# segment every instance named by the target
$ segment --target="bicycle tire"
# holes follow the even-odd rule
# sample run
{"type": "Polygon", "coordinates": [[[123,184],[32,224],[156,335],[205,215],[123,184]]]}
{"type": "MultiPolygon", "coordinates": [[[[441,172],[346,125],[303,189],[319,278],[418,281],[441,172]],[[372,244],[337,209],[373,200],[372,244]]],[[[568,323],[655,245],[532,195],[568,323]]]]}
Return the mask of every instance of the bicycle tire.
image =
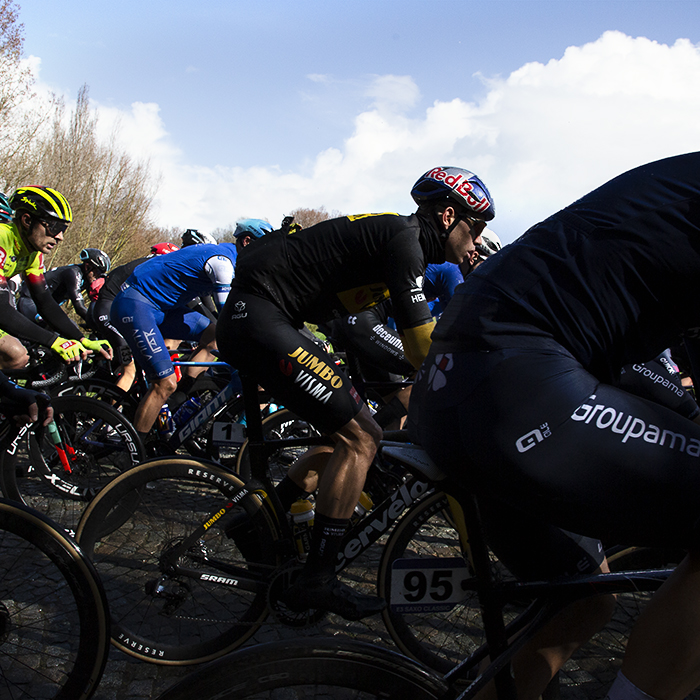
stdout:
{"type": "Polygon", "coordinates": [[[268,580],[278,566],[277,530],[264,498],[252,492],[236,476],[214,464],[190,458],[168,457],[149,461],[114,479],[90,504],[78,528],[78,539],[102,578],[111,610],[113,644],[126,653],[153,663],[183,665],[205,662],[237,648],[257,630],[268,614],[267,599],[268,580]],[[225,535],[225,520],[213,520],[230,506],[234,512],[246,512],[256,533],[244,548],[225,535]],[[174,573],[167,554],[207,520],[212,519],[202,536],[175,562],[197,571],[198,579],[174,573]],[[121,526],[105,534],[103,520],[111,517],[121,522],[121,526]],[[229,567],[229,573],[224,575],[216,563],[229,567]]]}
{"type": "Polygon", "coordinates": [[[195,696],[199,700],[235,700],[275,698],[353,700],[366,700],[396,698],[415,700],[434,700],[446,692],[447,686],[438,676],[407,658],[387,649],[367,643],[345,639],[326,638],[322,639],[302,639],[261,644],[235,653],[206,666],[187,677],[160,695],[158,700],[189,700],[195,696]]]}
{"type": "MultiPolygon", "coordinates": [[[[418,502],[404,515],[390,535],[382,553],[377,581],[379,595],[389,602],[382,614],[385,624],[392,638],[402,652],[440,673],[445,673],[479,647],[484,641],[481,611],[475,590],[469,591],[461,602],[447,611],[399,611],[392,609],[391,600],[393,565],[396,560],[408,558],[430,559],[463,558],[459,537],[448,516],[449,509],[446,494],[437,491],[418,502]]],[[[494,558],[494,565],[501,567],[500,576],[510,575],[494,558]]]]}
{"type": "MultiPolygon", "coordinates": [[[[263,421],[263,435],[267,439],[318,437],[322,434],[307,422],[288,409],[282,408],[266,417],[263,421]]],[[[272,453],[268,459],[268,473],[273,485],[280,482],[296,459],[309,449],[309,446],[281,448],[272,453]]],[[[241,447],[236,464],[236,472],[245,481],[252,479],[249,448],[247,440],[241,447]]]]}
{"type": "MultiPolygon", "coordinates": [[[[561,698],[580,697],[602,697],[614,680],[623,660],[629,634],[639,614],[654,593],[650,592],[619,593],[611,621],[577,651],[559,672],[561,698]]],[[[669,548],[665,549],[630,547],[616,550],[609,558],[610,571],[641,570],[673,567],[686,555],[682,550],[669,548]]],[[[689,698],[700,699],[700,691],[695,691],[689,698]]]]}
{"type": "Polygon", "coordinates": [[[135,397],[121,389],[112,381],[95,378],[76,378],[62,383],[51,390],[50,394],[55,397],[64,396],[84,396],[106,402],[124,415],[129,421],[133,421],[139,402],[135,397]]]}
{"type": "Polygon", "coordinates": [[[0,695],[9,700],[21,698],[54,698],[58,700],[86,700],[93,695],[102,677],[109,651],[109,619],[105,594],[93,567],[77,546],[46,517],[22,505],[0,499],[0,665],[0,695]]]}
{"type": "MultiPolygon", "coordinates": [[[[105,402],[81,396],[63,396],[52,399],[56,424],[63,437],[68,439],[75,452],[71,473],[66,473],[48,433],[44,432],[40,443],[34,429],[30,432],[28,442],[29,475],[19,475],[13,460],[8,460],[3,469],[5,496],[37,509],[65,528],[71,534],[75,533],[82,512],[94,495],[115,476],[140,463],[145,457],[145,450],[135,429],[123,415],[105,402]]],[[[16,465],[21,464],[21,455],[16,465]]],[[[111,526],[108,520],[104,526],[111,526]]]]}

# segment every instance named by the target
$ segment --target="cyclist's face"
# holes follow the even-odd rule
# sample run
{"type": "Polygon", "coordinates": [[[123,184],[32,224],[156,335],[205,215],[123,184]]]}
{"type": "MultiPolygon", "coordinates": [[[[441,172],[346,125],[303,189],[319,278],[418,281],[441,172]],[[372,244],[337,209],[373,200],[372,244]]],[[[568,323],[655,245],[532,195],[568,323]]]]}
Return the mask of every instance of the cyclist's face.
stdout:
{"type": "Polygon", "coordinates": [[[36,218],[25,215],[28,218],[22,220],[27,222],[28,233],[26,237],[29,244],[35,250],[45,254],[50,253],[63,239],[63,232],[53,234],[47,224],[36,218]]]}
{"type": "Polygon", "coordinates": [[[475,250],[475,243],[481,243],[481,232],[483,225],[480,226],[481,222],[475,222],[468,220],[462,219],[452,230],[445,244],[445,252],[447,261],[458,265],[469,259],[475,250]]]}

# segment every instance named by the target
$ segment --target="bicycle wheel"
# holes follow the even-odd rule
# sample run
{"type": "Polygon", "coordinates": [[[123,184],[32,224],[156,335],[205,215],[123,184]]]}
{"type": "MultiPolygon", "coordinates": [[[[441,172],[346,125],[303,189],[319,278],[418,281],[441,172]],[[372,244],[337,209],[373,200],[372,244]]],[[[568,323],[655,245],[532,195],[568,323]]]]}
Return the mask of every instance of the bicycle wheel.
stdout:
{"type": "MultiPolygon", "coordinates": [[[[484,643],[483,625],[478,599],[474,590],[461,591],[458,581],[470,579],[472,575],[463,555],[458,534],[451,521],[447,498],[444,493],[439,492],[428,496],[416,504],[404,516],[391,534],[384,548],[378,574],[378,594],[389,602],[382,615],[391,637],[402,651],[440,673],[445,673],[484,643]],[[403,586],[404,582],[416,593],[398,602],[394,584],[403,586]],[[410,560],[404,569],[398,560],[410,560]],[[435,578],[434,569],[441,566],[441,573],[435,578]],[[446,597],[446,585],[450,586],[450,595],[446,597]]],[[[510,577],[509,572],[493,557],[493,565],[501,577],[510,577]]]]}
{"type": "Polygon", "coordinates": [[[212,700],[216,699],[257,700],[283,698],[291,700],[366,700],[396,698],[415,700],[428,700],[440,697],[446,692],[447,686],[439,677],[405,657],[381,647],[358,641],[325,638],[321,639],[303,639],[263,644],[237,652],[208,665],[187,677],[161,695],[157,700],[212,700]]]}
{"type": "Polygon", "coordinates": [[[109,650],[109,621],[104,593],[92,566],[72,541],[45,517],[22,505],[0,499],[0,696],[10,700],[33,698],[69,700],[83,700],[92,696],[102,676],[109,650]]]}
{"type": "MultiPolygon", "coordinates": [[[[560,690],[563,698],[582,697],[602,697],[614,680],[623,660],[629,634],[639,614],[654,593],[640,591],[639,592],[618,594],[614,612],[611,621],[575,653],[560,671],[560,690]]],[[[611,571],[638,570],[675,567],[685,554],[682,550],[643,548],[630,547],[617,552],[609,557],[611,571]]],[[[700,698],[700,691],[696,691],[689,698],[700,698]]]]}
{"type": "MultiPolygon", "coordinates": [[[[303,438],[320,436],[322,434],[308,423],[287,409],[280,409],[262,420],[265,439],[303,438]]],[[[271,481],[275,484],[282,480],[289,468],[299,456],[308,450],[308,446],[282,448],[276,451],[268,458],[268,471],[271,481]]],[[[236,466],[236,472],[245,480],[252,478],[248,444],[247,442],[241,447],[236,466]]]]}
{"type": "Polygon", "coordinates": [[[267,583],[277,564],[276,530],[264,499],[223,468],[200,460],[174,457],[148,461],[115,479],[92,501],[78,527],[78,539],[102,578],[110,606],[113,643],[128,654],[156,663],[182,665],[210,660],[239,646],[256,631],[267,615],[267,583]],[[226,523],[244,511],[250,516],[244,527],[231,540],[226,533],[226,523]],[[103,522],[107,518],[122,524],[105,535],[103,522]]]}
{"type": "Polygon", "coordinates": [[[122,414],[102,401],[80,396],[65,396],[52,399],[56,425],[67,448],[70,471],[66,469],[47,429],[39,441],[35,430],[30,433],[28,448],[28,466],[23,469],[22,455],[14,467],[9,460],[3,472],[7,497],[21,502],[42,512],[73,534],[84,509],[97,492],[115,476],[141,462],[145,457],[144,448],[135,430],[122,414]]]}
{"type": "Polygon", "coordinates": [[[104,401],[123,414],[129,421],[133,421],[139,401],[133,396],[122,390],[112,381],[94,378],[90,379],[79,379],[75,378],[58,385],[50,391],[52,396],[83,396],[104,401]]]}

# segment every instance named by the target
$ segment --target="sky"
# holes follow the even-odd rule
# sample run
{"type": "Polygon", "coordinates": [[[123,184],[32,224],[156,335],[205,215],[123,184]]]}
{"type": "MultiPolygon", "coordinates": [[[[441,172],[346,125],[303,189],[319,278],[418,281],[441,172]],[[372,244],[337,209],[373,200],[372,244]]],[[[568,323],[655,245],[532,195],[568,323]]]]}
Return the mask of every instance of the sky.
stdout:
{"type": "Polygon", "coordinates": [[[147,160],[159,185],[152,212],[154,224],[213,232],[248,217],[267,219],[277,227],[288,212],[301,207],[351,214],[390,211],[406,214],[416,210],[409,190],[422,173],[436,166],[459,166],[473,171],[486,183],[496,203],[496,217],[490,226],[506,242],[612,177],[645,162],[700,149],[700,2],[680,0],[385,0],[209,0],[197,3],[178,0],[61,0],[60,11],[47,11],[47,0],[18,0],[25,36],[25,54],[37,77],[37,92],[61,95],[69,108],[85,84],[105,137],[117,127],[121,146],[137,160],[147,160]]]}

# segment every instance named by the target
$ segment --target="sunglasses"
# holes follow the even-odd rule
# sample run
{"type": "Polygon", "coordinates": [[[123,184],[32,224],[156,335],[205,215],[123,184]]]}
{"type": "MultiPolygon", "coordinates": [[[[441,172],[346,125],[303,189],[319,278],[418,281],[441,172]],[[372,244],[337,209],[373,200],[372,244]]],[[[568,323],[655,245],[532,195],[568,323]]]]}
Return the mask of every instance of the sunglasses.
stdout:
{"type": "Polygon", "coordinates": [[[59,221],[48,222],[44,220],[40,220],[39,222],[47,231],[54,238],[59,235],[65,232],[68,226],[67,222],[59,221]]]}

